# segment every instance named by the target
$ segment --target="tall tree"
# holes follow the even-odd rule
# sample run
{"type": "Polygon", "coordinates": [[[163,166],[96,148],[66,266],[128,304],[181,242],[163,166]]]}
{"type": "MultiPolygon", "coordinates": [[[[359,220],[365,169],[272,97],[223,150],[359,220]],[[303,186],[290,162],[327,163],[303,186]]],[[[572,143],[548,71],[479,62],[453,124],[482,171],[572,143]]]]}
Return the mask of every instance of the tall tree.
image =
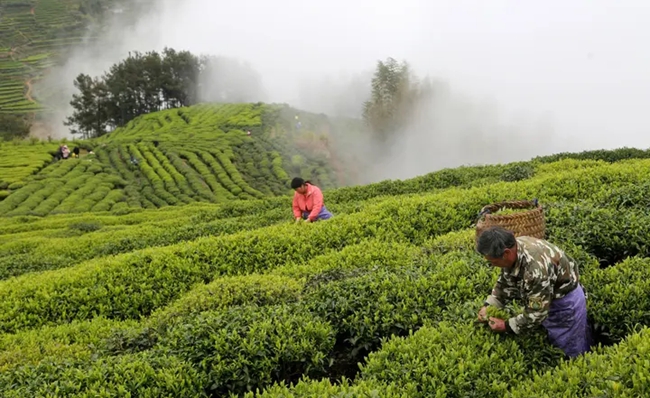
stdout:
{"type": "Polygon", "coordinates": [[[191,105],[197,101],[197,88],[199,75],[204,66],[201,65],[201,59],[186,51],[179,52],[166,48],[161,55],[154,51],[143,54],[138,52],[130,53],[127,58],[112,66],[103,77],[92,79],[89,75],[80,74],[74,83],[80,93],[74,95],[71,104],[74,111],[64,124],[72,127],[72,132],[87,137],[101,136],[111,129],[122,126],[140,115],[165,109],[191,105]]]}
{"type": "Polygon", "coordinates": [[[71,104],[75,110],[63,125],[69,126],[73,126],[72,134],[80,134],[85,138],[101,136],[106,133],[108,125],[108,113],[109,109],[108,100],[108,91],[104,82],[97,78],[93,79],[89,76],[81,73],[76,79],[74,83],[75,87],[80,91],[80,94],[74,94],[71,104]]]}
{"type": "Polygon", "coordinates": [[[385,61],[378,61],[375,73],[371,82],[371,98],[364,103],[363,118],[370,127],[380,141],[385,142],[393,135],[406,125],[420,94],[416,78],[412,74],[409,66],[406,62],[398,63],[394,58],[389,58],[385,61]]]}
{"type": "Polygon", "coordinates": [[[204,73],[206,61],[204,57],[197,57],[186,51],[177,52],[173,49],[166,48],[163,53],[162,67],[162,93],[167,107],[182,107],[190,105],[198,101],[197,89],[199,81],[199,76],[204,73]]]}

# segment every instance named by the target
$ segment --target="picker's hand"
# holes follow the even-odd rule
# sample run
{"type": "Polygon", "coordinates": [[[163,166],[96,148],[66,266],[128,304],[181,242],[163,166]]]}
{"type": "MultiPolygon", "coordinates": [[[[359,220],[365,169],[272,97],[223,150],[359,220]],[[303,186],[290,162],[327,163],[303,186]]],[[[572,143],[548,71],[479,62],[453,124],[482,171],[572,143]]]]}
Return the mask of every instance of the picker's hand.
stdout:
{"type": "Polygon", "coordinates": [[[505,322],[504,320],[498,318],[490,317],[489,320],[489,325],[492,330],[496,332],[504,332],[506,331],[506,327],[505,322]]]}
{"type": "Polygon", "coordinates": [[[480,322],[487,322],[487,307],[485,306],[483,306],[480,310],[478,314],[478,318],[480,322]]]}
{"type": "Polygon", "coordinates": [[[298,223],[302,221],[302,218],[298,217],[299,218],[295,218],[295,222],[298,223]]]}

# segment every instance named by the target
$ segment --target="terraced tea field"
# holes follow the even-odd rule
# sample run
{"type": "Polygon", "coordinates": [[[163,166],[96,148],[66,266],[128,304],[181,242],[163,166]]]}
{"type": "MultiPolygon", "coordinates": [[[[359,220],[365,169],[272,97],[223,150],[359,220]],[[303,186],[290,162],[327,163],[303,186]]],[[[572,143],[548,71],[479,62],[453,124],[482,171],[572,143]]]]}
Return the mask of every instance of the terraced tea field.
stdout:
{"type": "MultiPolygon", "coordinates": [[[[19,141],[0,143],[0,397],[222,397],[633,397],[650,396],[650,317],[650,198],[650,151],[627,149],[554,155],[511,164],[447,169],[408,180],[353,186],[354,174],[336,155],[335,121],[301,112],[302,132],[294,129],[294,108],[261,104],[204,104],[145,115],[98,139],[68,142],[69,148],[80,147],[81,157],[57,161],[54,156],[61,142],[19,141]],[[589,317],[605,331],[591,352],[570,361],[549,344],[542,329],[523,336],[501,336],[474,322],[499,273],[474,251],[474,221],[482,206],[504,200],[538,198],[544,207],[547,239],[559,245],[580,264],[581,282],[587,289],[589,317]],[[325,203],[335,216],[331,220],[310,224],[292,222],[290,179],[298,174],[324,189],[325,203]]],[[[36,115],[48,111],[33,90],[48,69],[85,36],[88,19],[77,0],[0,0],[0,114],[36,115]]],[[[351,137],[357,123],[349,120],[339,138],[351,137]]],[[[520,303],[503,310],[514,315],[520,303]]]]}
{"type": "Polygon", "coordinates": [[[15,216],[108,211],[116,213],[140,209],[201,202],[218,203],[238,199],[259,199],[289,194],[289,173],[310,179],[325,189],[340,185],[328,159],[321,154],[294,146],[290,124],[286,124],[281,114],[286,109],[280,106],[242,104],[238,105],[199,105],[188,108],[175,109],[143,116],[106,136],[93,140],[70,143],[70,151],[75,145],[82,148],[81,157],[59,161],[52,160],[59,143],[7,143],[0,146],[0,184],[3,200],[0,204],[0,215],[15,216]]]}
{"type": "Polygon", "coordinates": [[[0,113],[26,114],[45,110],[38,98],[33,96],[33,86],[70,46],[81,42],[84,36],[87,18],[79,10],[80,2],[75,0],[1,0],[0,5],[0,113]]]}
{"type": "MultiPolygon", "coordinates": [[[[0,230],[0,389],[6,397],[172,396],[323,397],[359,396],[370,397],[544,397],[647,396],[649,331],[650,221],[647,211],[650,182],[650,151],[623,149],[551,156],[513,164],[443,170],[413,179],[325,190],[325,201],[336,217],[313,224],[292,223],[289,195],[268,196],[263,185],[247,184],[263,196],[246,191],[236,177],[229,180],[242,190],[236,194],[217,176],[217,183],[236,198],[216,203],[208,199],[181,205],[150,209],[134,206],[125,211],[3,216],[0,230]],[[474,252],[473,222],[481,206],[499,201],[537,197],[544,206],[548,237],[580,263],[581,281],[589,293],[589,315],[609,332],[609,341],[577,359],[567,360],[546,341],[543,330],[517,337],[498,335],[473,321],[499,272],[474,252]]],[[[207,167],[213,167],[206,153],[230,175],[218,156],[247,138],[229,110],[184,109],[188,125],[221,115],[219,139],[210,141],[214,133],[196,126],[194,141],[173,135],[181,125],[172,112],[156,114],[96,143],[96,161],[113,171],[118,168],[100,160],[139,152],[163,183],[156,188],[140,167],[135,169],[157,197],[173,187],[185,192],[172,173],[171,150],[201,175],[189,160],[189,151],[207,167]],[[169,178],[163,180],[160,170],[168,170],[169,178]]],[[[188,183],[187,198],[200,198],[185,174],[178,172],[188,183]]],[[[248,120],[256,120],[256,109],[250,108],[248,120]]],[[[18,209],[33,198],[29,195],[14,208],[18,209]]],[[[66,161],[75,170],[82,160],[66,161]]]]}

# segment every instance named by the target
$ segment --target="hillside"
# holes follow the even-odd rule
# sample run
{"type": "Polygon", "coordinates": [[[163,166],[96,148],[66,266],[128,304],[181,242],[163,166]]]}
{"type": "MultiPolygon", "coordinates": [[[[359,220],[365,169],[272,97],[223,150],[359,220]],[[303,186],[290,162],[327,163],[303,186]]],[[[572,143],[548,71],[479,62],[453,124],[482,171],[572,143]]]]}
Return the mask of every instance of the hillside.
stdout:
{"type": "Polygon", "coordinates": [[[350,184],[350,175],[343,172],[343,161],[336,158],[332,147],[336,141],[335,122],[323,117],[297,111],[286,106],[255,104],[204,104],[145,115],[134,120],[126,126],[97,139],[68,143],[71,152],[76,145],[82,149],[80,158],[56,161],[53,156],[59,144],[31,142],[1,144],[0,181],[0,215],[42,215],[94,211],[128,211],[141,208],[155,208],[199,202],[217,203],[237,199],[258,199],[288,194],[290,177],[300,175],[326,189],[350,184]],[[300,130],[295,127],[296,115],[303,124],[300,130]]]}
{"type": "MultiPolygon", "coordinates": [[[[5,397],[122,395],[204,397],[248,393],[248,397],[349,396],[408,397],[443,396],[519,397],[540,396],[644,396],[650,371],[645,358],[650,341],[648,328],[650,257],[647,189],[650,185],[650,151],[625,149],[549,156],[515,164],[447,169],[413,179],[325,190],[325,201],[336,217],[323,223],[297,225],[291,222],[290,196],[228,201],[217,204],[208,201],[156,209],[133,208],[127,215],[102,212],[4,218],[0,228],[0,389],[5,397]],[[567,361],[546,341],[542,331],[519,337],[497,335],[474,323],[477,312],[499,273],[473,251],[473,224],[482,206],[499,201],[537,197],[544,206],[548,237],[580,263],[581,281],[589,293],[589,315],[610,334],[601,338],[602,346],[576,360],[567,361]]],[[[144,120],[96,143],[131,148],[150,138],[144,120]]],[[[169,128],[157,148],[175,143],[173,123],[158,119],[169,128]]]]}
{"type": "Polygon", "coordinates": [[[0,113],[23,114],[43,110],[43,106],[32,94],[33,86],[70,46],[82,42],[89,17],[83,10],[83,4],[88,2],[80,0],[1,0],[0,5],[0,113]]]}

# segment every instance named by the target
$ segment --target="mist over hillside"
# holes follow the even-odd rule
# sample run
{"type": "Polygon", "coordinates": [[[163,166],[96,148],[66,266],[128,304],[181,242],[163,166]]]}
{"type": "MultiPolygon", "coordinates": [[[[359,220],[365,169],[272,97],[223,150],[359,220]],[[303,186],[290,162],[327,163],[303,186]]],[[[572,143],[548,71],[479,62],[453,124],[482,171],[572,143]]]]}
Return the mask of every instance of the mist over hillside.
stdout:
{"type": "Polygon", "coordinates": [[[389,144],[380,144],[368,136],[355,137],[347,148],[372,167],[367,172],[368,183],[386,178],[406,178],[445,167],[513,161],[556,152],[627,146],[648,147],[650,124],[640,108],[650,100],[650,78],[645,71],[650,64],[644,44],[645,35],[624,29],[650,16],[650,8],[637,1],[635,8],[602,1],[574,1],[569,8],[565,2],[553,1],[535,4],[506,1],[496,3],[427,1],[423,0],[347,2],[340,0],[317,4],[293,0],[232,2],[200,0],[180,2],[168,0],[136,1],[137,10],[114,13],[97,43],[75,49],[66,63],[52,71],[40,87],[57,87],[58,96],[48,105],[56,109],[49,121],[60,137],[68,133],[61,121],[70,114],[69,99],[74,91],[72,81],[79,72],[99,76],[131,51],[160,50],[166,46],[195,53],[222,56],[230,60],[219,72],[221,78],[202,82],[202,100],[220,101],[226,92],[238,101],[258,101],[288,103],[297,108],[333,116],[360,117],[364,101],[368,99],[372,75],[376,62],[389,56],[409,62],[419,77],[429,76],[440,84],[435,98],[416,105],[417,111],[409,124],[389,144]]]}

